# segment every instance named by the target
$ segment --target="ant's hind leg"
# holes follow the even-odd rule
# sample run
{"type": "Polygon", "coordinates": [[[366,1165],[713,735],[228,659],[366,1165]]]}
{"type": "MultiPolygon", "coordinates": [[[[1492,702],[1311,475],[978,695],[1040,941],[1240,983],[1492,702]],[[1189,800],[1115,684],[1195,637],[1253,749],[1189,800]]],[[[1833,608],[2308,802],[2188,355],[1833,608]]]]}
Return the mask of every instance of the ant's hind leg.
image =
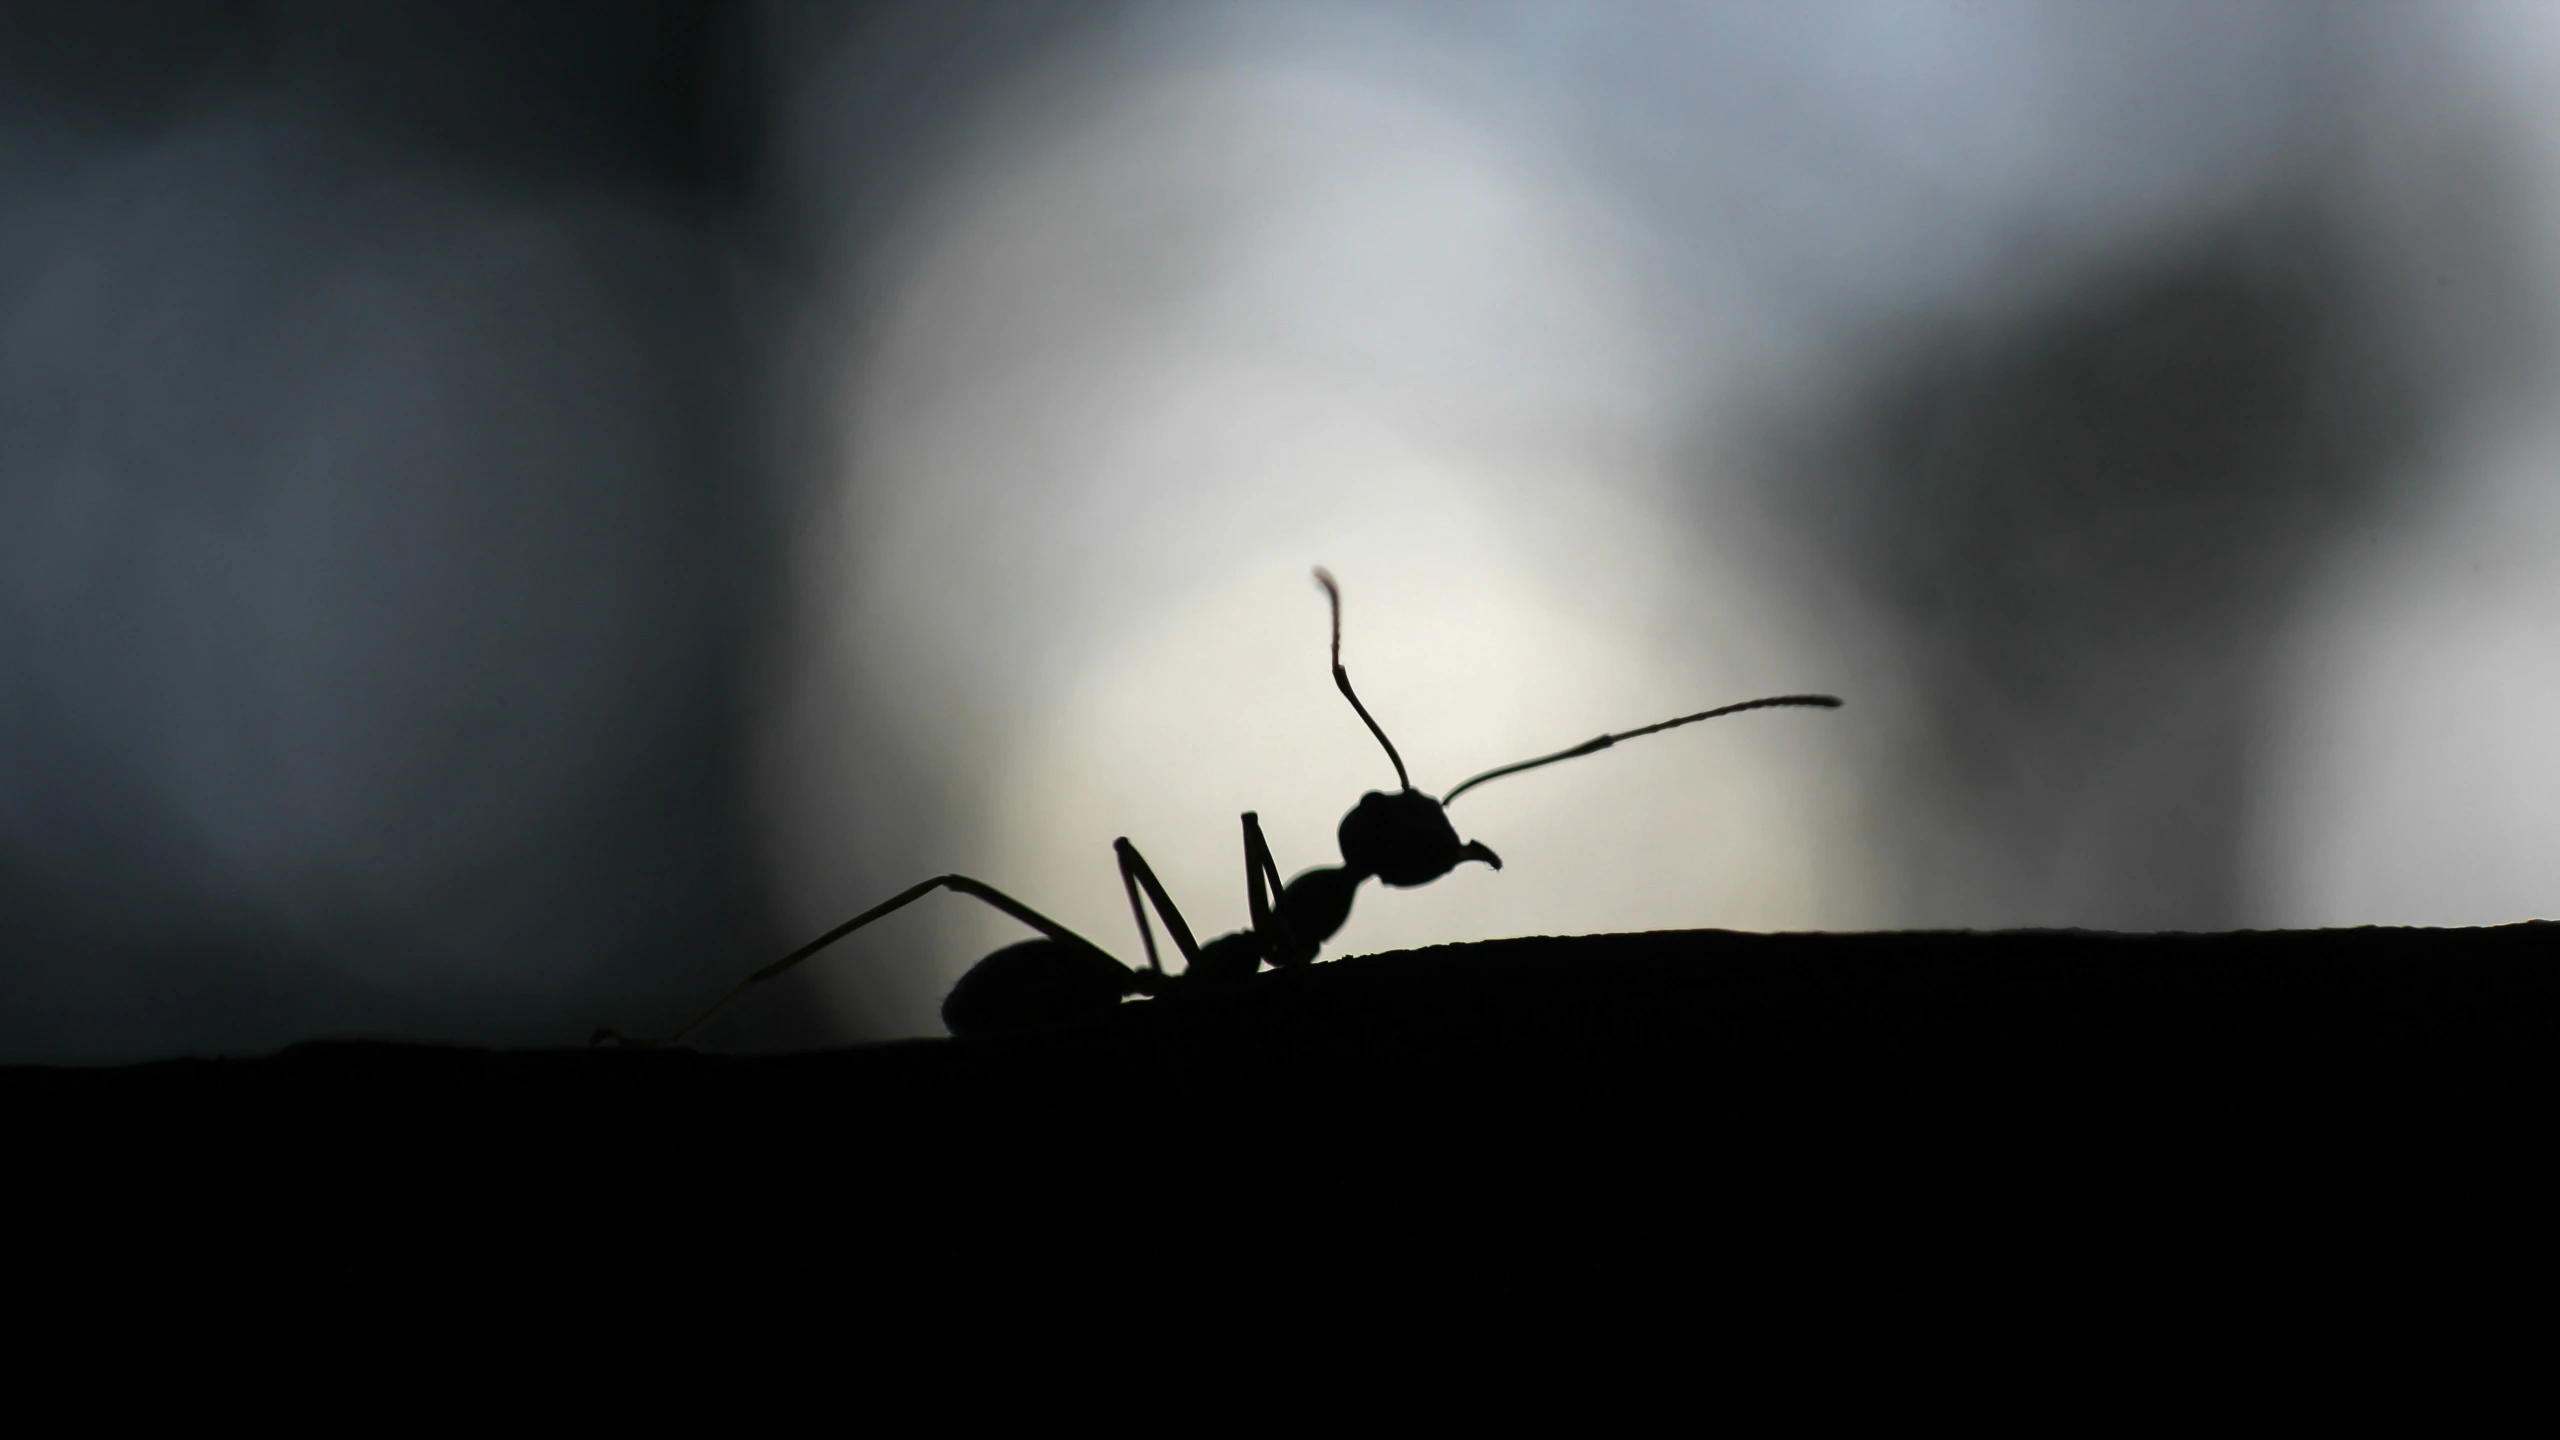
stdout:
{"type": "Polygon", "coordinates": [[[1124,883],[1150,965],[1159,974],[1163,973],[1155,942],[1139,897],[1139,888],[1143,887],[1147,901],[1151,901],[1184,958],[1187,970],[1198,965],[1201,950],[1183,916],[1131,841],[1123,837],[1114,841],[1124,883]]]}
{"type": "Polygon", "coordinates": [[[1118,967],[1119,963],[1081,936],[991,886],[964,875],[950,874],[924,881],[832,929],[785,956],[747,975],[701,1014],[668,1037],[633,1037],[608,1029],[597,1030],[590,1044],[655,1046],[679,1044],[749,990],[784,973],[831,944],[943,887],[979,899],[1057,942],[1099,956],[1118,967]]]}

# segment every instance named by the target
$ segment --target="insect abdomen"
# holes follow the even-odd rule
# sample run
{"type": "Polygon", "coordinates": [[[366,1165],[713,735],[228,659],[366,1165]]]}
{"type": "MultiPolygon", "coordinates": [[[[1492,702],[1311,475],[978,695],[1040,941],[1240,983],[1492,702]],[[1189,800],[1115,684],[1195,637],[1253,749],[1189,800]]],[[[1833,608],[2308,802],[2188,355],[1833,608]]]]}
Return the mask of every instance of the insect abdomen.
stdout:
{"type": "Polygon", "coordinates": [[[943,1023],[955,1037],[1041,1028],[1078,1021],[1109,1011],[1137,989],[1137,976],[1123,964],[1095,950],[1044,938],[1020,943],[992,953],[962,976],[940,1007],[943,1023]]]}

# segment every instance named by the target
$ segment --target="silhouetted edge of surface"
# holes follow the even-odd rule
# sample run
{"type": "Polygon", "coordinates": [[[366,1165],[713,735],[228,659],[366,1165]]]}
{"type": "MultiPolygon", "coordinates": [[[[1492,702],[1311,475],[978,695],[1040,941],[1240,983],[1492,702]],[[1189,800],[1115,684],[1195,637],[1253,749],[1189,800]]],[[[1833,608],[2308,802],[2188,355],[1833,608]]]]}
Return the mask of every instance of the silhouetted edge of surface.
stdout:
{"type": "Polygon", "coordinates": [[[1191,1002],[1133,1002],[1096,1025],[994,1040],[907,1042],[790,1056],[318,1043],[264,1059],[0,1072],[21,1177],[10,1193],[8,1278],[59,1354],[28,1372],[116,1416],[183,1392],[192,1413],[381,1405],[717,1425],[742,1418],[960,1419],[1155,1409],[1191,1423],[1238,1418],[1220,1405],[1313,1420],[1355,1401],[1410,1420],[1674,1421],[1922,1413],[1984,1420],[2119,1411],[2514,1416],[2552,1403],[2555,1189],[2542,1164],[2560,998],[2560,924],[2141,937],[2062,932],[1764,936],[1702,931],[1515,940],[1330,960],[1191,1002]]]}

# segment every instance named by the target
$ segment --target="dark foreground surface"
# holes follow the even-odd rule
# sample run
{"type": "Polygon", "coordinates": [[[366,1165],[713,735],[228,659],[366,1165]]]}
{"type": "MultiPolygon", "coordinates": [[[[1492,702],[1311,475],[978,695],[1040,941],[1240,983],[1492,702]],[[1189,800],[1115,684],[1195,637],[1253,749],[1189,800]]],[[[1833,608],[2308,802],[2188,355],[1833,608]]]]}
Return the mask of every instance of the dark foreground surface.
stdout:
{"type": "Polygon", "coordinates": [[[1098,1027],[1000,1043],[919,1042],[792,1058],[320,1045],[258,1061],[0,1072],[11,1164],[0,1248],[14,1325],[12,1399],[97,1424],[298,1417],[750,1432],[801,1418],[887,1427],[1125,1416],[1221,1431],[1268,1424],[2011,1420],[2157,1423],[2260,1415],[2533,1421],[2560,1411],[2560,1187],[2552,1179],[2560,925],[2139,939],[2071,934],[1751,937],[1710,932],[1507,942],[1344,960],[1269,976],[1211,1008],[1134,1003],[1098,1027]]]}

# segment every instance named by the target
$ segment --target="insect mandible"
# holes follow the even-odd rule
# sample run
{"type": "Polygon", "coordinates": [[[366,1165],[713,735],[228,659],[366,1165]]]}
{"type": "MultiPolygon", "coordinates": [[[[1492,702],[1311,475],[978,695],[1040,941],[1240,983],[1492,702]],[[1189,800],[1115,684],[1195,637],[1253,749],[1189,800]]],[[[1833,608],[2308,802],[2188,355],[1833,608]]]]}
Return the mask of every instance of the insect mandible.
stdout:
{"type": "Polygon", "coordinates": [[[745,977],[701,1014],[668,1037],[633,1037],[608,1029],[596,1032],[596,1044],[668,1045],[681,1043],[746,992],[789,971],[820,950],[941,888],[977,898],[1039,932],[1039,937],[995,951],[962,975],[940,1008],[944,1024],[957,1037],[1066,1024],[1109,1011],[1125,1000],[1232,986],[1265,967],[1307,965],[1346,921],[1357,889],[1368,878],[1400,889],[1428,884],[1470,860],[1500,869],[1499,857],[1481,842],[1460,840],[1444,809],[1462,793],[1488,781],[1607,749],[1618,743],[1696,722],[1756,709],[1793,706],[1838,708],[1837,696],[1805,694],[1763,697],[1598,737],[1561,751],[1483,771],[1437,799],[1413,788],[1400,754],[1357,695],[1341,659],[1341,593],[1334,578],[1320,567],[1313,574],[1328,596],[1332,617],[1332,675],[1337,687],[1379,743],[1397,773],[1398,793],[1366,792],[1337,829],[1342,864],[1311,868],[1283,883],[1254,811],[1241,815],[1250,927],[1200,944],[1141,854],[1125,836],[1113,843],[1147,963],[1133,968],[1066,927],[983,882],[961,874],[940,875],[908,888],[745,977]],[[1186,963],[1181,971],[1166,971],[1146,911],[1151,904],[1186,963]]]}

